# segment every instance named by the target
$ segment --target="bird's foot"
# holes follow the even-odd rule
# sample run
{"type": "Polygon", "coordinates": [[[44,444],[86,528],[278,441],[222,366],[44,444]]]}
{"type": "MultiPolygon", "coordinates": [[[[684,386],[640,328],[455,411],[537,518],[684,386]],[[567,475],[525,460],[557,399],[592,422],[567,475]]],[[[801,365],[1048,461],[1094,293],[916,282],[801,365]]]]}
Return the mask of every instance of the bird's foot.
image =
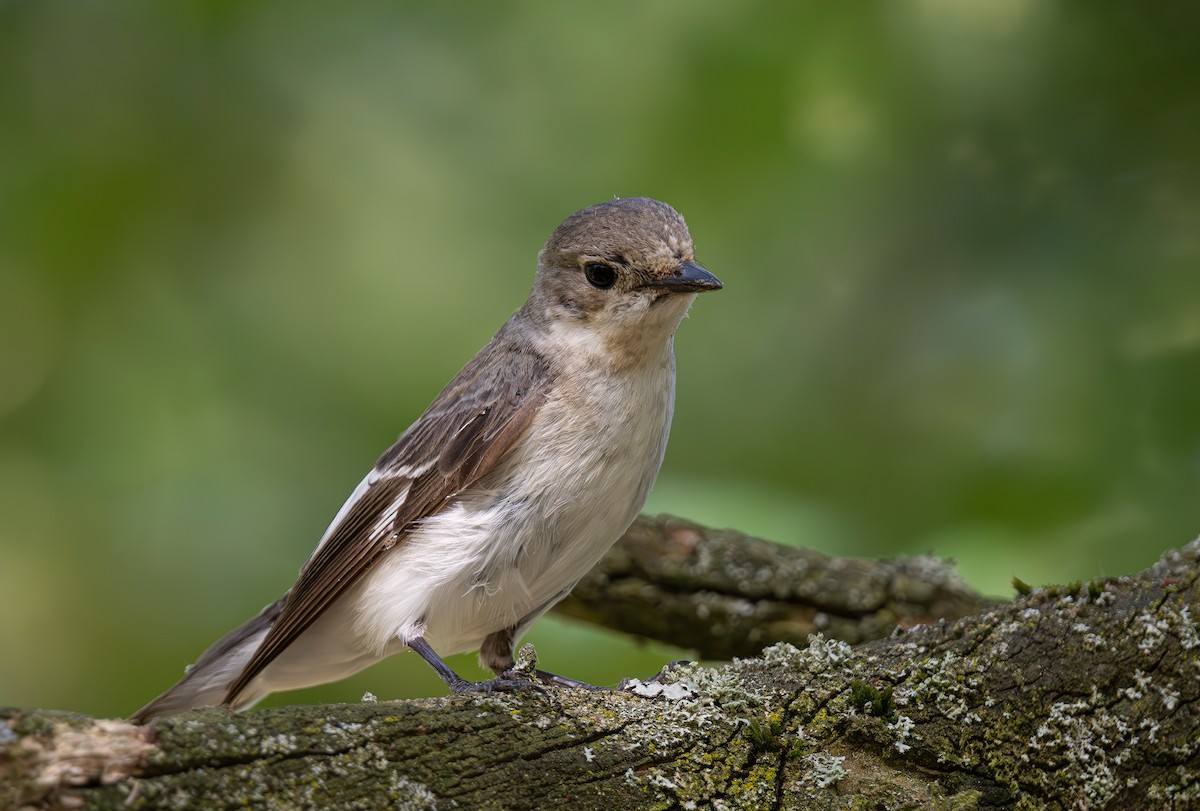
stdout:
{"type": "Polygon", "coordinates": [[[463,679],[448,685],[455,694],[488,694],[496,692],[535,692],[544,693],[545,689],[536,683],[509,671],[491,679],[473,682],[463,679]]]}
{"type": "Polygon", "coordinates": [[[605,692],[609,689],[585,682],[556,674],[542,670],[535,670],[534,673],[539,680],[546,684],[561,688],[577,689],[581,689],[593,692],[605,692]]]}

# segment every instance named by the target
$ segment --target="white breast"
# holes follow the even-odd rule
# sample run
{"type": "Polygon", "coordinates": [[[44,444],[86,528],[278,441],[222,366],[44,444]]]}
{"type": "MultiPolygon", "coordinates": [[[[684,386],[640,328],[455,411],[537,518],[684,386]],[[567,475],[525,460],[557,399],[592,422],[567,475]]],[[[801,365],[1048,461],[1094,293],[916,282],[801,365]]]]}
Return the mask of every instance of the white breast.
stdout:
{"type": "Polygon", "coordinates": [[[381,655],[407,635],[420,632],[442,656],[477,649],[487,635],[514,625],[558,600],[593,566],[642,509],[663,458],[674,400],[674,358],[669,337],[662,350],[621,371],[577,369],[563,374],[523,440],[498,469],[467,491],[456,504],[434,516],[375,566],[358,589],[355,631],[360,644],[381,655]]]}

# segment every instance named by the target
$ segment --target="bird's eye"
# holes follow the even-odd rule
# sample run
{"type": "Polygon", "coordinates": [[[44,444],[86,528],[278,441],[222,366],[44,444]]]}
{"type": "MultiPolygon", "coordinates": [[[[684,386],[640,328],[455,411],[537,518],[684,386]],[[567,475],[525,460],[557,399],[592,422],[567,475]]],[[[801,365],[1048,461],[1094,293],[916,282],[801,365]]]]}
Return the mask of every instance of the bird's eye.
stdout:
{"type": "Polygon", "coordinates": [[[584,270],[585,276],[589,283],[593,286],[600,289],[607,289],[612,287],[615,283],[617,274],[613,267],[603,262],[590,262],[584,265],[584,270]]]}

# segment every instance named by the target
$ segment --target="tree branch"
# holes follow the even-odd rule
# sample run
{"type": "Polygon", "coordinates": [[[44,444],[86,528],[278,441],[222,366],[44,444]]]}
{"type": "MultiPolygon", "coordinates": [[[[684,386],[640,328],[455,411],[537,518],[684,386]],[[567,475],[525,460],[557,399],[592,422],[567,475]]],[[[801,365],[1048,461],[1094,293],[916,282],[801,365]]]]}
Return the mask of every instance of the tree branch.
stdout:
{"type": "Polygon", "coordinates": [[[981,597],[965,583],[949,563],[933,556],[879,560],[833,558],[815,551],[779,545],[726,529],[711,529],[670,516],[641,516],[602,560],[554,610],[562,614],[628,633],[695,650],[703,660],[753,656],[773,641],[803,645],[816,632],[853,644],[889,635],[894,628],[968,616],[996,603],[981,597]]]}
{"type": "Polygon", "coordinates": [[[0,807],[189,808],[681,808],[694,807],[761,808],[1192,808],[1200,804],[1200,604],[1200,547],[1197,541],[1135,577],[1040,590],[955,623],[934,623],[855,647],[818,638],[800,648],[785,643],[720,668],[684,667],[667,674],[668,685],[643,685],[635,693],[592,693],[570,690],[326,706],[302,706],[232,715],[217,709],[190,713],[144,728],[61,713],[12,710],[0,711],[0,807]]]}

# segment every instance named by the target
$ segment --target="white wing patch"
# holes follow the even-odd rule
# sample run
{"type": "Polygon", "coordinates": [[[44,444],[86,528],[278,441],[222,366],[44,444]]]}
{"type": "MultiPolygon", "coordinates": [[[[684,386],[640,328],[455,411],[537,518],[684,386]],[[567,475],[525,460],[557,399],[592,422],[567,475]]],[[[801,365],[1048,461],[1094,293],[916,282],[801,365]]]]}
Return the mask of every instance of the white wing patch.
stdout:
{"type": "Polygon", "coordinates": [[[388,507],[382,511],[377,521],[372,525],[368,537],[372,545],[384,540],[386,536],[392,536],[383,543],[383,549],[389,549],[395,545],[397,539],[395,522],[397,514],[407,497],[408,488],[406,487],[388,507]]]}
{"type": "MultiPolygon", "coordinates": [[[[386,479],[404,477],[409,478],[420,475],[431,466],[427,464],[415,469],[406,466],[389,470],[374,469],[360,482],[334,517],[309,559],[311,561],[321,549],[324,544],[331,538],[353,508],[376,482],[386,479]]],[[[407,486],[398,492],[397,497],[372,528],[371,537],[374,542],[383,528],[390,527],[398,511],[406,500],[409,488],[407,486]]]]}

